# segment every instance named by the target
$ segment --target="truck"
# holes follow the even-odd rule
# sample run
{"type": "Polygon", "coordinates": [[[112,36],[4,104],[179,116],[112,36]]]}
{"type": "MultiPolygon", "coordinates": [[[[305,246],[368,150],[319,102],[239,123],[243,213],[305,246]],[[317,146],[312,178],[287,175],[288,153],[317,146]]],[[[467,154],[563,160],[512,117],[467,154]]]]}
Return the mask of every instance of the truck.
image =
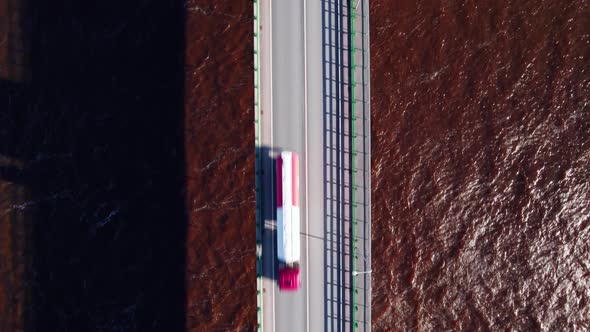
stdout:
{"type": "Polygon", "coordinates": [[[276,201],[277,223],[277,253],[279,269],[278,273],[279,289],[287,291],[295,291],[299,289],[300,285],[300,271],[299,267],[300,257],[300,212],[299,189],[299,157],[297,153],[290,151],[284,151],[277,157],[276,164],[276,201]]]}

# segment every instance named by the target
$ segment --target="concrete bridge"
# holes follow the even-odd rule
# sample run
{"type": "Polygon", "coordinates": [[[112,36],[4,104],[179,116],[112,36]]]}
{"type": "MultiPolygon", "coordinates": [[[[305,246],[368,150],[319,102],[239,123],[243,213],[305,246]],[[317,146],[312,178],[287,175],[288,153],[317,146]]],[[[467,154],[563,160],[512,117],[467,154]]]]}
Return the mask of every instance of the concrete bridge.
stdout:
{"type": "Polygon", "coordinates": [[[371,301],[370,132],[369,33],[368,0],[341,1],[337,0],[254,0],[254,39],[257,221],[257,252],[258,322],[260,331],[370,331],[371,315],[371,301]],[[301,289],[296,293],[279,291],[277,280],[274,163],[276,155],[284,150],[297,151],[301,158],[301,289]]]}

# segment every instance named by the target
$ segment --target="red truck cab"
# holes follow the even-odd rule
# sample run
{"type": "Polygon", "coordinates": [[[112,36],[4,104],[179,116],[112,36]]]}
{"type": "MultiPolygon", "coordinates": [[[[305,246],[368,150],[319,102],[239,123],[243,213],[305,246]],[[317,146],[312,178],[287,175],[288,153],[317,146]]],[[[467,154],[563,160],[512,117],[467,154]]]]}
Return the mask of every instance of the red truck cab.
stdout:
{"type": "Polygon", "coordinates": [[[298,267],[288,268],[290,267],[279,268],[279,288],[282,290],[291,291],[295,291],[299,289],[300,285],[300,271],[298,267]]]}

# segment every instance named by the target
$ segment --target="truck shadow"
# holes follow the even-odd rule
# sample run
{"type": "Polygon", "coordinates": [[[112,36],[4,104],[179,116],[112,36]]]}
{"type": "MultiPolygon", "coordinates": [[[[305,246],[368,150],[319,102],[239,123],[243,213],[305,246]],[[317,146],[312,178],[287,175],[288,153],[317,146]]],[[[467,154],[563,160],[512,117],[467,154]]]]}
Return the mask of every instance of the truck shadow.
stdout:
{"type": "Polygon", "coordinates": [[[262,217],[262,225],[261,229],[262,243],[262,277],[277,281],[278,275],[277,249],[276,244],[277,234],[276,227],[275,178],[276,174],[275,171],[276,155],[280,153],[280,149],[266,146],[259,147],[259,153],[261,165],[261,173],[258,175],[260,179],[260,191],[257,197],[257,205],[260,204],[260,209],[262,217]]]}
{"type": "Polygon", "coordinates": [[[180,0],[163,2],[142,0],[85,2],[28,0],[20,13],[27,28],[20,29],[29,47],[25,62],[27,74],[20,84],[4,80],[0,85],[0,157],[12,161],[0,165],[0,180],[26,186],[31,196],[13,206],[33,211],[30,232],[22,234],[30,245],[22,252],[31,259],[31,266],[26,268],[27,302],[25,306],[26,331],[85,331],[102,330],[149,331],[185,331],[185,243],[187,223],[184,192],[185,161],[183,143],[184,57],[184,2],[180,0]]]}

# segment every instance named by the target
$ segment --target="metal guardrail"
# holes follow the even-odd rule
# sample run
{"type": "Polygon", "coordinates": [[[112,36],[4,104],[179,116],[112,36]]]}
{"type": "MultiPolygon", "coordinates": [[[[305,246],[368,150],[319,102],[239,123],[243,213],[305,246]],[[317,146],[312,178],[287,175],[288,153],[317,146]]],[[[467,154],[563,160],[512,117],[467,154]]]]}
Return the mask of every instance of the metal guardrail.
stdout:
{"type": "MultiPolygon", "coordinates": [[[[352,242],[351,271],[356,271],[356,260],[358,257],[357,250],[356,227],[357,223],[356,216],[356,191],[355,182],[356,162],[356,132],[355,119],[356,115],[355,111],[356,101],[354,97],[355,85],[355,60],[353,52],[348,51],[350,62],[350,83],[349,87],[350,91],[349,96],[353,96],[350,99],[351,136],[350,134],[351,146],[350,160],[352,172],[350,189],[351,193],[351,218],[352,222],[351,233],[352,242]]],[[[349,49],[355,51],[355,37],[354,23],[355,19],[354,4],[354,0],[350,0],[349,5],[349,13],[348,17],[349,21],[349,49]]],[[[356,304],[356,280],[355,275],[351,275],[351,281],[352,297],[351,318],[352,331],[355,331],[358,326],[356,319],[358,308],[356,304]]]]}
{"type": "MultiPolygon", "coordinates": [[[[345,16],[343,12],[344,7],[341,0],[330,1],[324,0],[322,4],[322,12],[323,71],[324,111],[324,201],[325,210],[324,223],[324,253],[325,269],[324,273],[325,287],[325,331],[341,331],[345,329],[346,317],[350,307],[352,292],[348,291],[345,285],[350,282],[349,276],[346,272],[350,249],[346,255],[346,247],[350,247],[350,243],[346,243],[346,235],[345,220],[351,216],[346,216],[347,210],[346,193],[344,181],[347,181],[350,188],[349,170],[351,165],[344,165],[347,160],[345,150],[351,151],[350,147],[343,147],[349,141],[343,133],[350,130],[344,128],[347,123],[345,106],[347,105],[344,94],[349,77],[345,77],[348,65],[344,63],[347,46],[344,31],[345,16]]],[[[350,233],[347,240],[350,241],[350,233]]],[[[348,315],[349,321],[352,316],[348,315]]]]}
{"type": "Polygon", "coordinates": [[[259,0],[253,0],[253,12],[254,20],[253,34],[254,38],[253,42],[254,46],[253,58],[254,68],[254,102],[255,146],[255,182],[256,204],[256,263],[257,307],[257,331],[263,332],[263,284],[262,271],[263,267],[262,262],[262,235],[263,219],[262,210],[261,169],[262,171],[261,138],[260,85],[260,33],[259,10],[259,0]]]}
{"type": "Polygon", "coordinates": [[[370,94],[369,45],[369,21],[368,0],[351,0],[351,41],[352,57],[351,66],[352,97],[352,114],[354,130],[353,139],[357,140],[354,145],[353,156],[355,173],[353,186],[354,194],[353,218],[354,244],[353,270],[354,288],[354,313],[353,330],[370,331],[371,327],[371,226],[370,204],[371,200],[370,192],[371,188],[370,179],[371,162],[370,157],[370,105],[369,98],[370,94]]]}
{"type": "Polygon", "coordinates": [[[324,178],[325,214],[324,218],[325,234],[325,295],[326,331],[370,331],[370,240],[370,125],[368,71],[368,0],[322,0],[323,52],[324,128],[324,178]]]}

